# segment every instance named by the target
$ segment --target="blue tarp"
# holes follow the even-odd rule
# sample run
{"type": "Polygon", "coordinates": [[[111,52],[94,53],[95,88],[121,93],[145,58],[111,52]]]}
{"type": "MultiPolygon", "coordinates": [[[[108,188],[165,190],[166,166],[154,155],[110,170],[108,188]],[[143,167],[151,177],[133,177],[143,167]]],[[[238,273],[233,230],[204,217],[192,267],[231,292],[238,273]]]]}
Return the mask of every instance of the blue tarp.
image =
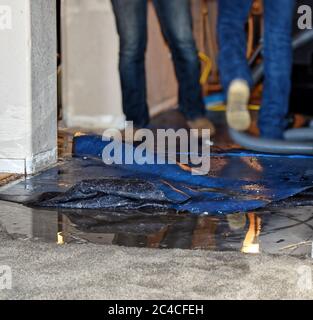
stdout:
{"type": "MultiPolygon", "coordinates": [[[[195,176],[178,165],[165,164],[143,165],[134,164],[128,165],[115,165],[107,166],[103,164],[103,178],[109,174],[118,177],[143,179],[156,182],[165,181],[167,186],[171,185],[173,189],[187,195],[188,199],[181,203],[170,203],[167,207],[180,211],[187,211],[195,214],[208,213],[221,214],[242,211],[250,211],[264,206],[271,202],[285,199],[313,186],[313,157],[295,156],[275,156],[242,152],[230,153],[225,152],[221,154],[211,154],[211,170],[207,176],[195,176]]],[[[102,141],[101,137],[93,136],[83,136],[75,139],[74,146],[74,155],[79,156],[92,156],[101,157],[103,149],[107,143],[102,141]]]]}
{"type": "MultiPolygon", "coordinates": [[[[0,193],[0,199],[38,206],[75,209],[96,209],[124,211],[134,209],[173,210],[195,214],[225,214],[250,211],[263,207],[272,202],[282,200],[297,194],[313,186],[313,157],[297,156],[283,156],[248,153],[244,151],[215,153],[211,154],[211,170],[206,176],[195,176],[189,171],[176,164],[147,164],[143,165],[133,164],[116,164],[108,165],[104,164],[101,158],[103,147],[108,144],[97,136],[82,136],[74,139],[74,158],[61,162],[54,168],[48,170],[36,176],[25,180],[0,193]]],[[[150,157],[156,157],[156,154],[149,154],[150,157]]]]}

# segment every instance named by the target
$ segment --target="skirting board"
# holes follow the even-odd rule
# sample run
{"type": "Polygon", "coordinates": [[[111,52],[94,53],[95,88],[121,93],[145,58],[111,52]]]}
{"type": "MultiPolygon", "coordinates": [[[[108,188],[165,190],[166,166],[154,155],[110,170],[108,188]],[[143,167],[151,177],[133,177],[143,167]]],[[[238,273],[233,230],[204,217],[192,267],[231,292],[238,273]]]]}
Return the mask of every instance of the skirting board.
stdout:
{"type": "Polygon", "coordinates": [[[53,149],[33,156],[34,157],[23,159],[0,159],[0,173],[12,173],[29,175],[34,174],[41,171],[46,168],[56,163],[57,161],[57,149],[53,149]]]}

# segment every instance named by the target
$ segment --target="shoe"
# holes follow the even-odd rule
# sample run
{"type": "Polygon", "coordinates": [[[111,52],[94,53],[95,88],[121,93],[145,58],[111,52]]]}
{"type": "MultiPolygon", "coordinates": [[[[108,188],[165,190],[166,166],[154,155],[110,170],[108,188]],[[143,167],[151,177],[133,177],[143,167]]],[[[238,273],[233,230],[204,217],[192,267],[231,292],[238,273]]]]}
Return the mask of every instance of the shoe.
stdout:
{"type": "Polygon", "coordinates": [[[229,88],[228,92],[226,112],[226,117],[228,125],[232,128],[238,131],[244,131],[250,128],[251,122],[251,117],[248,108],[248,104],[250,97],[250,90],[248,84],[245,80],[237,79],[232,82],[229,88]]]}
{"type": "Polygon", "coordinates": [[[195,118],[197,119],[187,121],[187,123],[191,130],[192,129],[196,129],[200,130],[205,129],[209,129],[210,131],[210,137],[212,137],[215,135],[216,131],[214,124],[207,118],[205,117],[201,117],[199,118],[195,118]]]}

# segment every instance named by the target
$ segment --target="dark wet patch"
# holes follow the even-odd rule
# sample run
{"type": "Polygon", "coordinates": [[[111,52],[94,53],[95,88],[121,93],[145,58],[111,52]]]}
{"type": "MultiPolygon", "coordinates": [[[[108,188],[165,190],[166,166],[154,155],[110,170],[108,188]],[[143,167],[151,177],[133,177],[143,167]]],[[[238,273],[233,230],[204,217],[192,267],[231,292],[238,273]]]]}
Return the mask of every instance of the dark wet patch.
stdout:
{"type": "MultiPolygon", "coordinates": [[[[157,249],[181,249],[223,251],[239,251],[247,253],[253,253],[292,254],[300,257],[311,256],[313,220],[312,222],[313,211],[312,207],[276,207],[269,210],[262,209],[255,212],[233,214],[222,216],[196,216],[188,214],[178,214],[174,212],[154,212],[130,211],[123,213],[98,210],[44,209],[28,208],[11,203],[0,202],[0,223],[10,238],[19,239],[30,239],[57,243],[61,245],[69,243],[83,244],[88,242],[100,245],[111,245],[157,249]]],[[[243,261],[228,261],[233,263],[235,268],[241,269],[243,261]]],[[[206,265],[197,265],[201,268],[206,265]]]]}

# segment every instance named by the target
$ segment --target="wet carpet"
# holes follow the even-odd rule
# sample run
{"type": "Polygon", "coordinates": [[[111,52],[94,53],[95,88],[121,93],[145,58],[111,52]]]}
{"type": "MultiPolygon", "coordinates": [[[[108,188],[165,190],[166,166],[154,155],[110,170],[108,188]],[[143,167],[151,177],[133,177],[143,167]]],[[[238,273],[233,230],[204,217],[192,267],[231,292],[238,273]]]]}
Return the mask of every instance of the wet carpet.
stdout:
{"type": "Polygon", "coordinates": [[[12,240],[0,231],[0,251],[1,263],[12,267],[12,290],[0,290],[0,299],[61,299],[77,299],[81,300],[96,299],[209,299],[312,299],[313,293],[311,283],[301,282],[301,274],[311,274],[313,269],[311,260],[302,260],[290,257],[279,257],[264,255],[257,256],[245,255],[238,253],[223,253],[200,251],[178,250],[155,250],[131,248],[122,248],[115,246],[100,246],[91,244],[58,246],[54,244],[47,244],[40,242],[12,240]]]}

